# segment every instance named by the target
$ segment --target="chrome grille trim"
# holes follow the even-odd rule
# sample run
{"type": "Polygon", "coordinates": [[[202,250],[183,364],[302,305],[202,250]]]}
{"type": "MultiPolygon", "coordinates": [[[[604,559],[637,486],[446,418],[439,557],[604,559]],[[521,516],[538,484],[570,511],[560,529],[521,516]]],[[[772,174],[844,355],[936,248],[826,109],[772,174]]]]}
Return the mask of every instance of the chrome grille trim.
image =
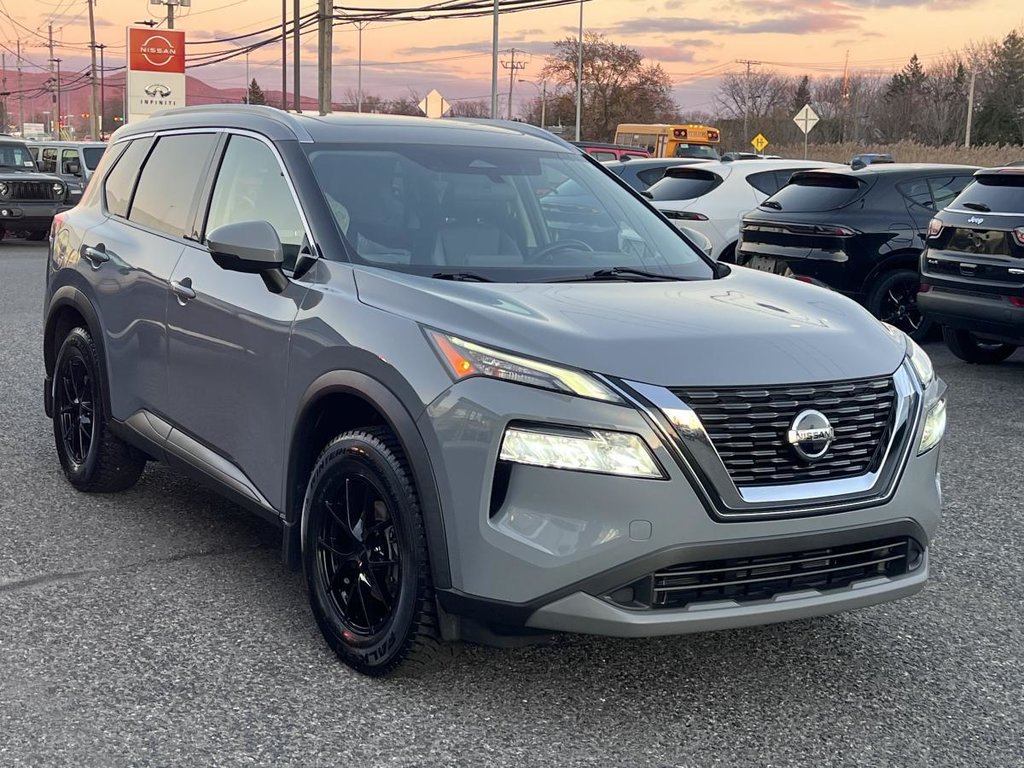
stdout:
{"type": "Polygon", "coordinates": [[[630,381],[608,381],[632,404],[643,413],[663,437],[712,516],[727,520],[736,520],[817,515],[882,504],[891,499],[910,455],[921,418],[923,394],[918,380],[905,361],[892,375],[896,396],[896,408],[888,443],[877,470],[855,477],[780,485],[736,487],[696,412],[667,388],[630,381]]]}

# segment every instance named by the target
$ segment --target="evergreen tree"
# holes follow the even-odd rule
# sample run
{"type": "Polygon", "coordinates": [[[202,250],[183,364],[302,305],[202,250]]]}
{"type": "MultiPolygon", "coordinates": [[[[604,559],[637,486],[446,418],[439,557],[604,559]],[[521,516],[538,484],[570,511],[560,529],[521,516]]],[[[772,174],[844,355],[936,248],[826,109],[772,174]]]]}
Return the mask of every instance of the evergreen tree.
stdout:
{"type": "Polygon", "coordinates": [[[994,50],[991,65],[990,84],[977,108],[977,136],[979,141],[987,143],[1024,143],[1024,37],[1019,31],[1011,31],[994,50]]]}
{"type": "Polygon", "coordinates": [[[264,105],[267,103],[265,94],[257,82],[255,78],[253,78],[248,87],[246,103],[256,105],[264,105]]]}
{"type": "Polygon", "coordinates": [[[794,115],[811,102],[810,80],[808,75],[804,75],[794,93],[791,106],[791,110],[794,115]]]}

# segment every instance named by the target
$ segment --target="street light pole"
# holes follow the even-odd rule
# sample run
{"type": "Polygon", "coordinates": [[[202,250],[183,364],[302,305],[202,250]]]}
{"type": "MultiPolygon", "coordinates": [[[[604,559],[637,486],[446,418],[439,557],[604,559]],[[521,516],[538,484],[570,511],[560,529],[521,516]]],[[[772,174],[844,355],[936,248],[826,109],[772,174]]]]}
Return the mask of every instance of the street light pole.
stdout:
{"type": "Polygon", "coordinates": [[[358,31],[358,56],[357,79],[357,113],[362,113],[363,96],[362,73],[363,56],[362,39],[363,30],[368,26],[368,22],[358,21],[354,23],[358,31]]]}

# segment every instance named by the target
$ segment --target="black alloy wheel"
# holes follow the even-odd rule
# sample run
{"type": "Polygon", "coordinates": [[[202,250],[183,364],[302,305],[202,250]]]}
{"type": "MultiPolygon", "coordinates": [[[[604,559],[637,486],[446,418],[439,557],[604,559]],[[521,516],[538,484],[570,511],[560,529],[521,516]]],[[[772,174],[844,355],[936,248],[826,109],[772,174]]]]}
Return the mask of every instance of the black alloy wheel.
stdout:
{"type": "Polygon", "coordinates": [[[921,279],[916,271],[905,269],[899,269],[883,274],[876,282],[868,297],[867,307],[875,317],[900,329],[916,341],[923,341],[932,331],[933,321],[923,317],[918,307],[917,297],[921,279]]]}
{"type": "Polygon", "coordinates": [[[379,631],[391,616],[397,601],[402,565],[393,515],[383,492],[373,477],[355,473],[349,473],[338,479],[321,500],[327,514],[319,515],[320,522],[316,546],[316,557],[319,581],[326,586],[326,594],[336,612],[350,632],[368,637],[379,631]]]}
{"type": "Polygon", "coordinates": [[[114,492],[127,489],[137,482],[147,462],[146,455],[121,440],[110,431],[106,418],[104,392],[99,354],[91,335],[85,328],[78,327],[71,330],[61,343],[53,372],[53,428],[55,445],[62,468],[69,482],[79,490],[93,492],[114,492]]]}
{"type": "Polygon", "coordinates": [[[77,351],[67,356],[57,375],[54,402],[55,417],[59,422],[59,428],[64,453],[76,469],[85,464],[93,443],[96,426],[95,416],[96,384],[81,353],[77,351]]]}
{"type": "Polygon", "coordinates": [[[316,461],[307,485],[302,517],[303,559],[311,608],[325,639],[341,660],[359,672],[373,676],[430,667],[451,649],[441,643],[424,527],[412,475],[398,440],[384,427],[375,427],[343,433],[329,442],[316,461]]]}

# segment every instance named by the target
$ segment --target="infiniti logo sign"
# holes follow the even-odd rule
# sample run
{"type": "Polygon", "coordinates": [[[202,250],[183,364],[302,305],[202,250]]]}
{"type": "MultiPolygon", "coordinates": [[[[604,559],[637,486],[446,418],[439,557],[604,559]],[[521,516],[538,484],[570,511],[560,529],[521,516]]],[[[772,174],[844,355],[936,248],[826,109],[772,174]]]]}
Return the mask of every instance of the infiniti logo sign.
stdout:
{"type": "Polygon", "coordinates": [[[812,461],[822,458],[828,451],[835,437],[835,432],[828,418],[818,410],[804,410],[796,416],[786,434],[786,441],[790,444],[797,455],[805,461],[812,461]]]}

